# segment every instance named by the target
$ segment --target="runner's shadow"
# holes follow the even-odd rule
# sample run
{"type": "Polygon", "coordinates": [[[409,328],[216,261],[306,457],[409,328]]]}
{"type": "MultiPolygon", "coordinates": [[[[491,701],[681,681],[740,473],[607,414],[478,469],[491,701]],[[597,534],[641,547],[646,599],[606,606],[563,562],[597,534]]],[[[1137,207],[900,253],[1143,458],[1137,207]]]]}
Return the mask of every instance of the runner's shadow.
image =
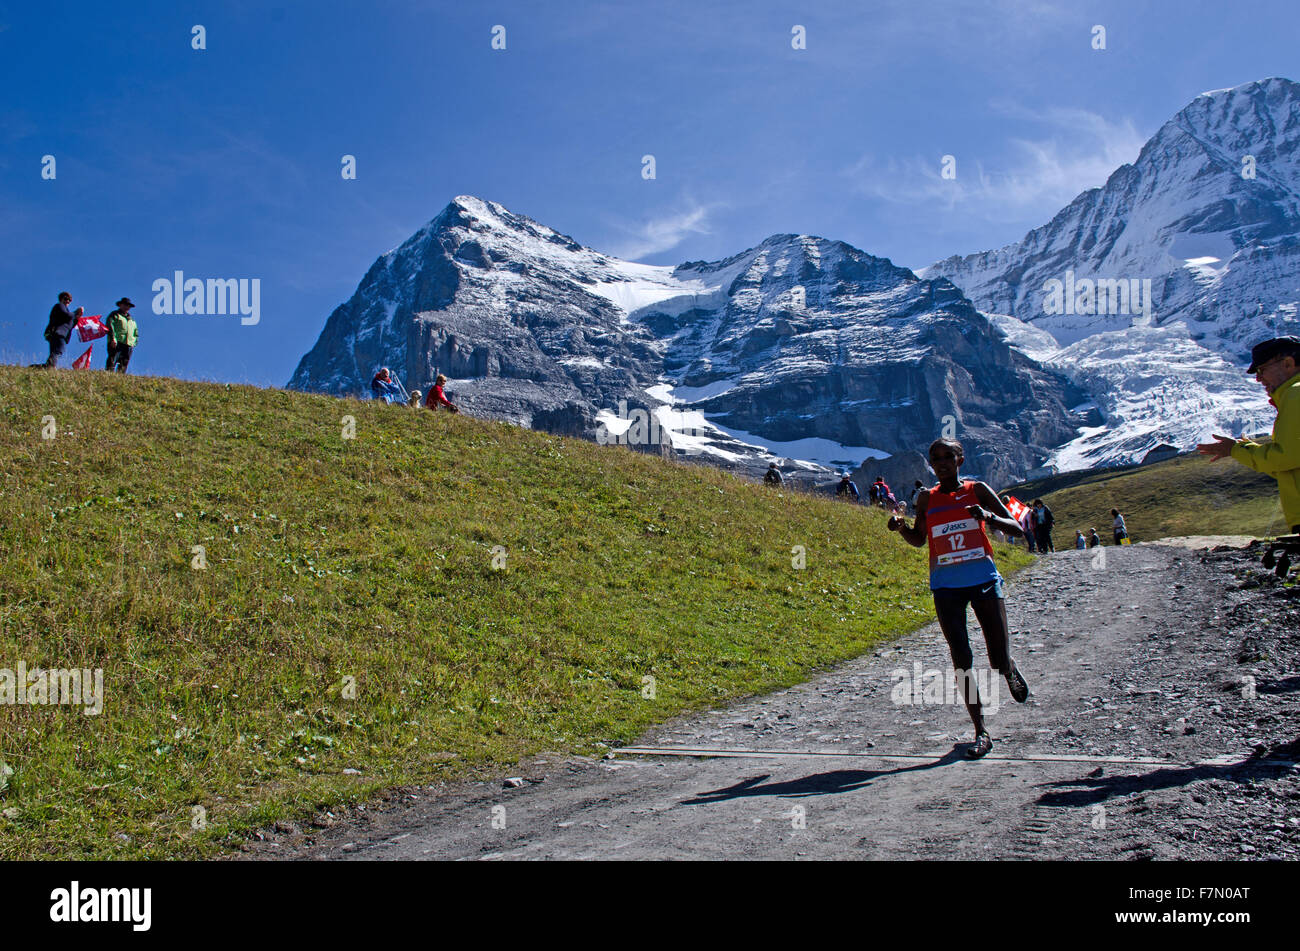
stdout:
{"type": "Polygon", "coordinates": [[[850,792],[863,788],[876,779],[891,775],[931,769],[965,759],[963,750],[970,744],[960,743],[936,761],[884,770],[838,770],[804,777],[789,781],[762,785],[772,774],[765,774],[741,781],[730,787],[699,793],[695,797],[681,801],[682,805],[710,804],[753,796],[802,797],[850,792]]]}
{"type": "Polygon", "coordinates": [[[1224,765],[1199,765],[1156,769],[1141,775],[1119,775],[1095,778],[1087,777],[1041,784],[1048,787],[1083,787],[1059,792],[1046,792],[1037,799],[1038,805],[1054,807],[1082,807],[1102,802],[1113,797],[1180,786],[1207,779],[1222,779],[1240,783],[1251,781],[1247,775],[1237,775],[1247,769],[1256,770],[1264,766],[1285,770],[1289,768],[1285,762],[1270,763],[1268,759],[1249,757],[1238,762],[1224,765]]]}

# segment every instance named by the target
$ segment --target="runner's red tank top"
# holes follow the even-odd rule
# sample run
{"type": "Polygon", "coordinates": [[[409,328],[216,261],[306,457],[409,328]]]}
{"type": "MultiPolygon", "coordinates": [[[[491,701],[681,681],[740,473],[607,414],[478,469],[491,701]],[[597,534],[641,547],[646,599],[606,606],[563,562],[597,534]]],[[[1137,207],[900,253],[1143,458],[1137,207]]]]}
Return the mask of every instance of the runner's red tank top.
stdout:
{"type": "Polygon", "coordinates": [[[974,489],[975,481],[963,481],[956,492],[946,493],[937,485],[930,489],[925,517],[927,538],[929,550],[932,587],[955,587],[981,583],[986,571],[971,571],[976,567],[960,568],[968,563],[986,559],[992,564],[993,550],[983,523],[971,517],[967,511],[968,506],[980,504],[974,489]],[[935,585],[934,581],[941,579],[955,583],[935,585]]]}

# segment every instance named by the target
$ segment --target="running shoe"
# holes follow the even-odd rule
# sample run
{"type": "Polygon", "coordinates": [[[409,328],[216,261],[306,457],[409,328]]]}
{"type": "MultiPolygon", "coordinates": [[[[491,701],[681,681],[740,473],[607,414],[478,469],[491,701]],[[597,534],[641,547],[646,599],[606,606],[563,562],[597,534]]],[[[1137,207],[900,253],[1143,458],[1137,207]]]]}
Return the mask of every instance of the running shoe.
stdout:
{"type": "Polygon", "coordinates": [[[1028,698],[1030,694],[1029,687],[1013,662],[1010,672],[1006,676],[1006,680],[1013,698],[1020,703],[1024,703],[1028,698]]]}
{"type": "Polygon", "coordinates": [[[992,741],[990,735],[986,732],[982,732],[977,735],[975,742],[966,752],[967,757],[973,759],[981,758],[990,752],[992,747],[992,741]]]}

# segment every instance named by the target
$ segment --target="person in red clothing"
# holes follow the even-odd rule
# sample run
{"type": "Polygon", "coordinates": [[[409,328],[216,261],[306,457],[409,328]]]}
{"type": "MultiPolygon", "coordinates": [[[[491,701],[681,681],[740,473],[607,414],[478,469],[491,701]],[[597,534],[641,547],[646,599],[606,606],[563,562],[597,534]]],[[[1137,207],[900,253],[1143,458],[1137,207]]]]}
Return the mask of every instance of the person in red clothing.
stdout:
{"type": "Polygon", "coordinates": [[[896,505],[896,499],[894,499],[891,489],[884,480],[883,475],[878,477],[872,487],[875,491],[875,501],[880,507],[893,510],[896,505]]]}
{"type": "Polygon", "coordinates": [[[449,411],[454,413],[459,412],[459,408],[446,397],[443,387],[447,379],[444,374],[438,374],[434,384],[425,399],[424,407],[436,410],[439,404],[445,405],[449,411]]]}
{"type": "Polygon", "coordinates": [[[930,465],[939,483],[918,493],[914,523],[910,526],[898,516],[891,516],[886,525],[914,547],[930,546],[930,585],[941,631],[949,644],[956,680],[976,732],[975,742],[965,753],[970,758],[981,758],[992,749],[992,739],[986,728],[977,682],[973,677],[973,657],[967,627],[967,607],[972,608],[984,634],[991,666],[1005,677],[1014,699],[1022,703],[1028,699],[1029,688],[1011,657],[1009,629],[1003,593],[1003,583],[986,530],[987,525],[1013,537],[1024,530],[986,483],[961,479],[959,472],[965,456],[960,441],[940,438],[929,447],[930,465]]]}

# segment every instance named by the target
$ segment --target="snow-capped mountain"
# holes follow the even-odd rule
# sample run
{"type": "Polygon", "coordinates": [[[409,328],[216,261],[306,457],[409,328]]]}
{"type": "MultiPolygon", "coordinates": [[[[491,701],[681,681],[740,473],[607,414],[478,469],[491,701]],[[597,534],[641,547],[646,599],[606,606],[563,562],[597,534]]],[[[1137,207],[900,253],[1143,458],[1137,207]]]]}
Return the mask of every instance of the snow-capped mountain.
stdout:
{"type": "Polygon", "coordinates": [[[1062,372],[1087,391],[1102,413],[1104,425],[1083,428],[1077,437],[1053,453],[1052,461],[1064,468],[1134,461],[1161,442],[1188,448],[1211,431],[1251,432],[1269,428],[1273,414],[1262,389],[1240,371],[1252,343],[1300,329],[1300,84],[1276,78],[1200,95],[1170,120],[1146,143],[1135,163],[1116,169],[1104,186],[1082,193],[1046,225],[1002,249],[946,259],[918,272],[925,277],[948,277],[985,311],[1014,318],[997,320],[1013,341],[1035,331],[1026,352],[1062,372]]]}
{"type": "Polygon", "coordinates": [[[292,388],[361,395],[377,365],[390,365],[412,387],[425,388],[439,370],[451,379],[448,388],[469,411],[558,432],[669,450],[728,466],[755,470],[771,459],[801,460],[809,468],[858,465],[864,458],[893,478],[920,474],[925,445],[947,429],[967,443],[970,470],[996,481],[1014,480],[1072,434],[1083,420],[1066,409],[1083,399],[1075,389],[1011,346],[948,280],[929,280],[843,243],[810,236],[778,235],[725,260],[659,267],[628,263],[588,248],[500,205],[463,195],[400,247],[377,259],[350,300],[336,309],[289,382],[292,388]]]}

